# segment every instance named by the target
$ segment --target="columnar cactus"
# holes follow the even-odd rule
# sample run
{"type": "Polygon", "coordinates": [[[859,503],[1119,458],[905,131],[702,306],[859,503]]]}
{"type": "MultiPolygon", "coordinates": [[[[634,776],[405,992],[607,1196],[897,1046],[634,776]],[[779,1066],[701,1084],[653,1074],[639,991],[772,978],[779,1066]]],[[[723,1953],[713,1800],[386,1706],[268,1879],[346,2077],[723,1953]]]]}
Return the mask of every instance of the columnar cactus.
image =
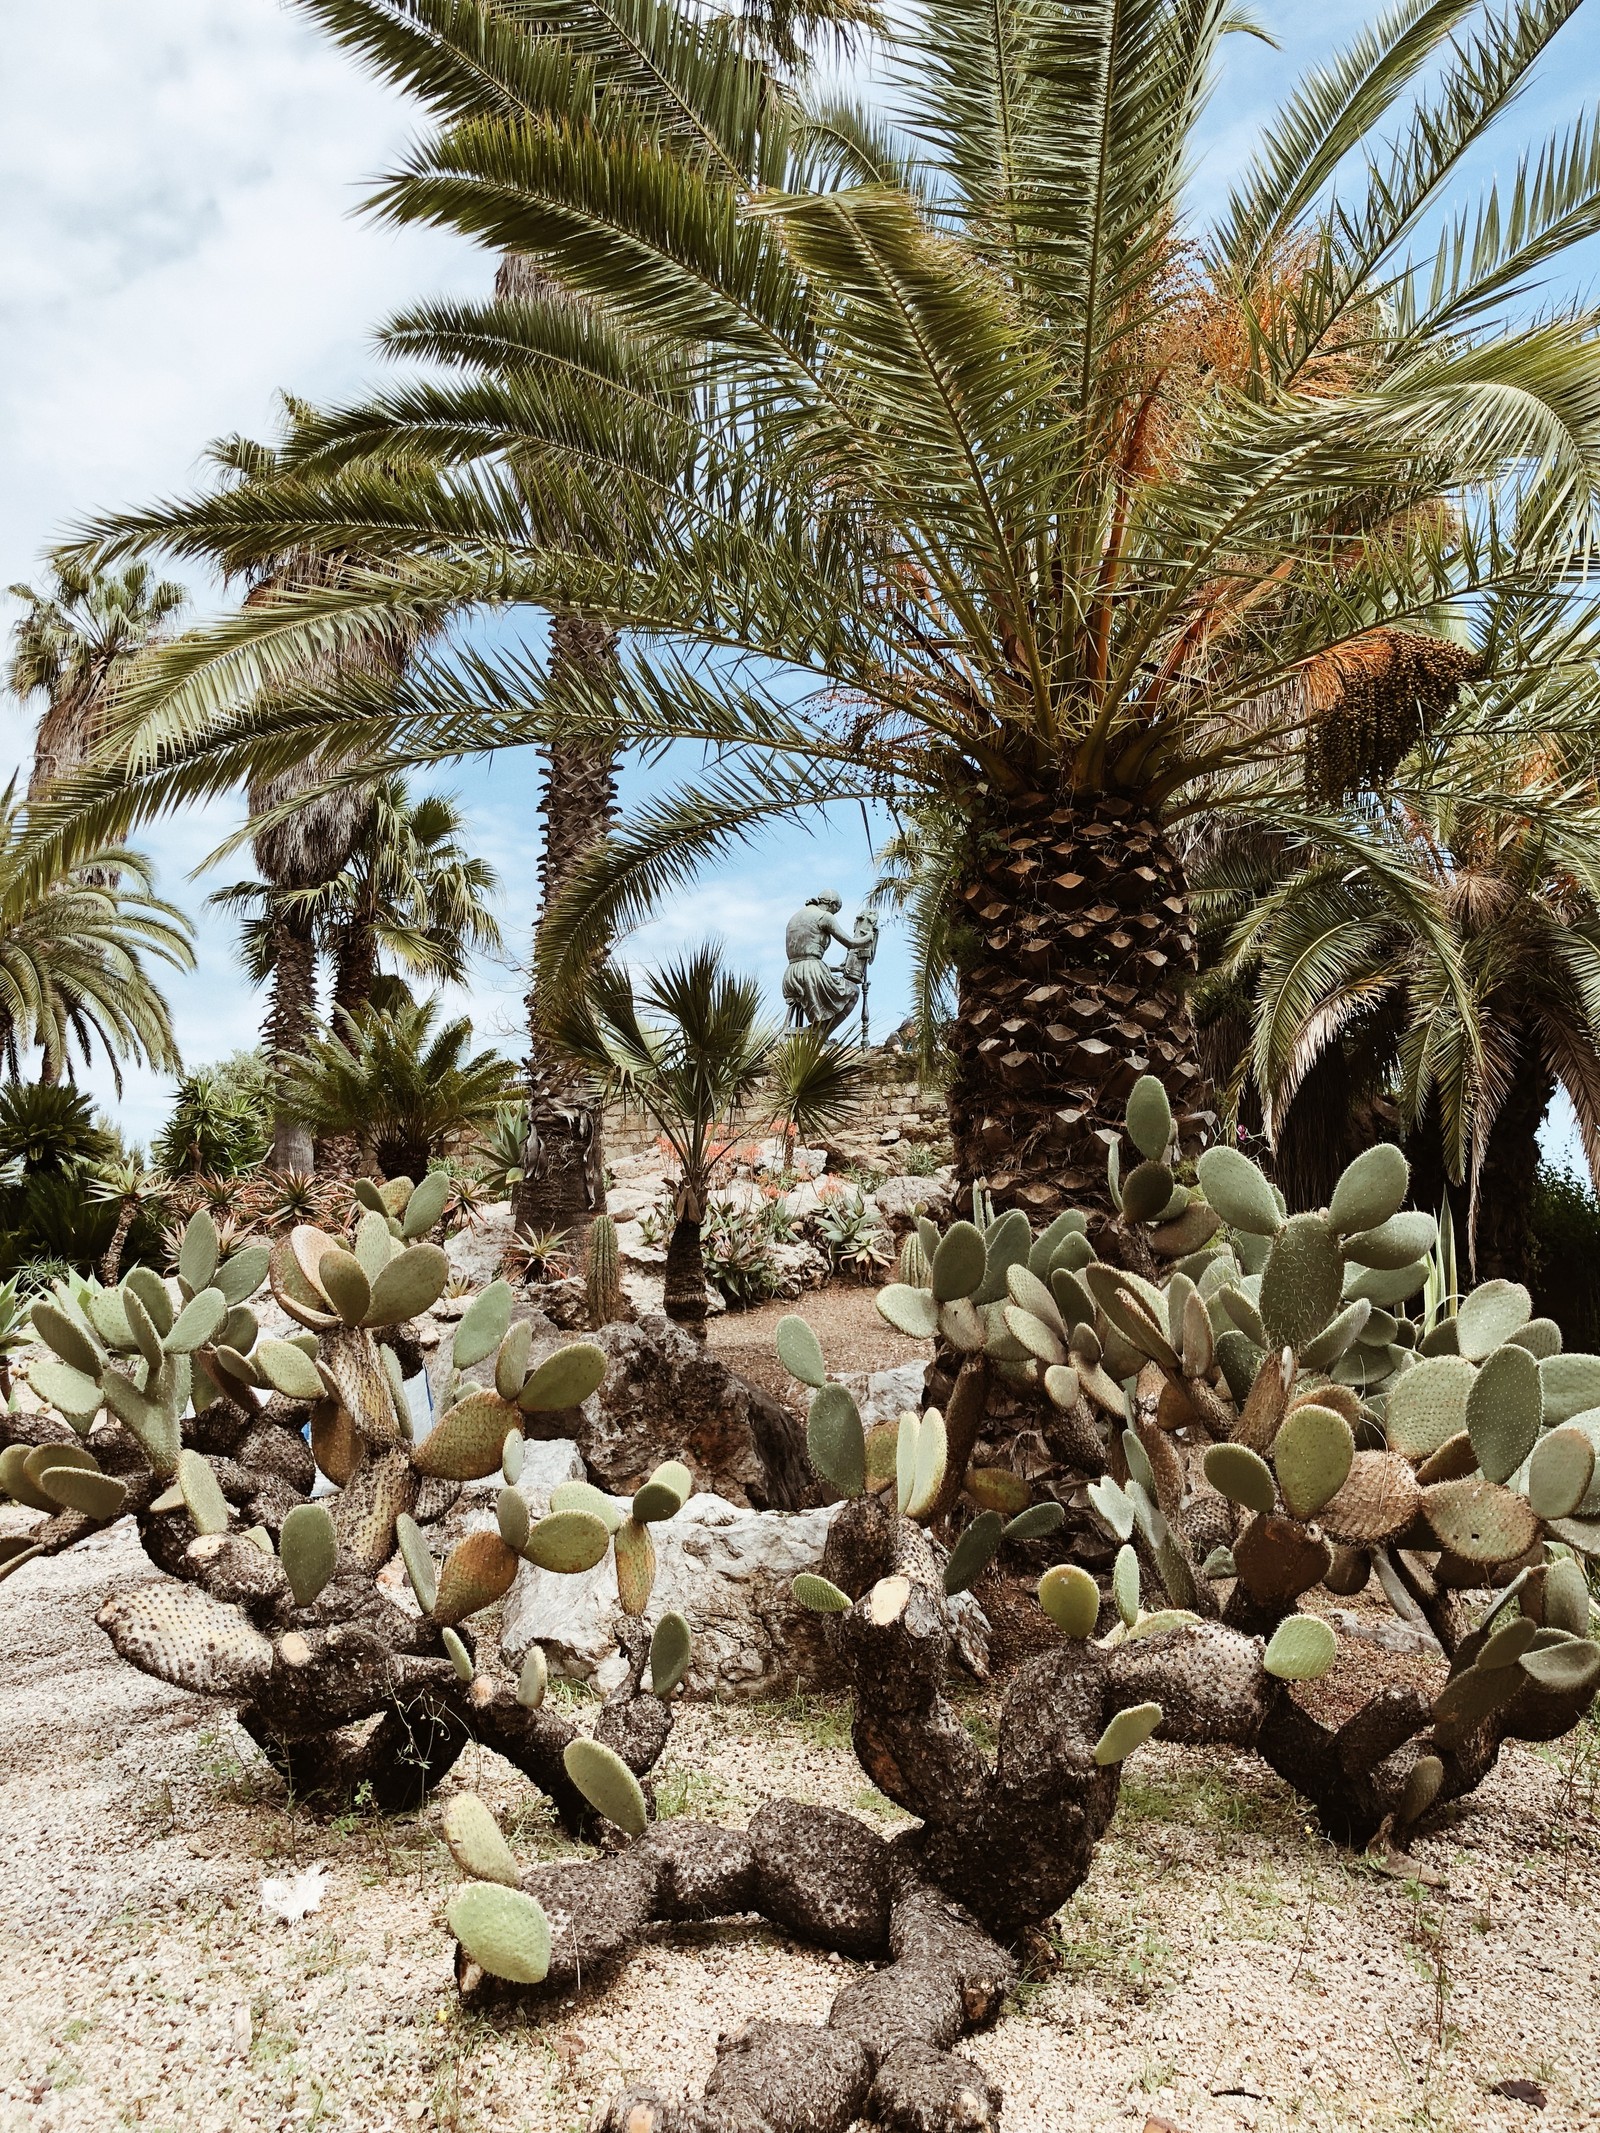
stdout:
{"type": "Polygon", "coordinates": [[[592,1221],[587,1237],[584,1280],[587,1315],[591,1328],[597,1329],[617,1319],[623,1304],[617,1228],[613,1217],[603,1212],[592,1221]]]}
{"type": "MultiPolygon", "coordinates": [[[[444,1251],[421,1239],[439,1216],[446,1180],[436,1173],[412,1191],[407,1180],[360,1189],[366,1207],[349,1242],[308,1224],[219,1263],[216,1231],[204,1213],[188,1224],[178,1262],[177,1298],[153,1271],[135,1268],[116,1290],[70,1282],[35,1307],[35,1327],[55,1356],[29,1366],[30,1383],[61,1417],[9,1416],[0,1489],[51,1516],[0,1567],[0,1575],[131,1510],[164,1580],[110,1599],[99,1618],[120,1654],[161,1680],[238,1701],[240,1721],[301,1795],[368,1782],[380,1804],[414,1801],[448,1769],[470,1736],[486,1740],[540,1784],[572,1827],[586,1826],[596,1810],[564,1758],[574,1728],[543,1707],[543,1661],[536,1648],[517,1678],[474,1639],[471,1621],[507,1593],[522,1560],[559,1573],[587,1570],[612,1551],[627,1615],[643,1615],[655,1573],[650,1526],[677,1513],[693,1485],[687,1468],[669,1460],[639,1490],[627,1518],[587,1483],[568,1484],[536,1522],[516,1486],[529,1419],[575,1407],[600,1385],[607,1362],[599,1347],[575,1342],[533,1363],[531,1326],[512,1322],[513,1291],[498,1281],[474,1300],[455,1331],[449,1401],[435,1428],[417,1440],[404,1383],[405,1323],[437,1301],[449,1273],[444,1251]],[[500,1471],[497,1530],[467,1533],[436,1562],[426,1535],[467,1483],[500,1471]],[[264,1282],[301,1333],[262,1339],[248,1302],[264,1282]],[[381,1575],[397,1553],[409,1586],[409,1605],[381,1575]],[[319,1468],[337,1493],[313,1499],[319,1468]]],[[[608,1747],[638,1778],[656,1761],[670,1729],[663,1698],[641,1687],[636,1667],[630,1689],[607,1706],[608,1747]]]]}

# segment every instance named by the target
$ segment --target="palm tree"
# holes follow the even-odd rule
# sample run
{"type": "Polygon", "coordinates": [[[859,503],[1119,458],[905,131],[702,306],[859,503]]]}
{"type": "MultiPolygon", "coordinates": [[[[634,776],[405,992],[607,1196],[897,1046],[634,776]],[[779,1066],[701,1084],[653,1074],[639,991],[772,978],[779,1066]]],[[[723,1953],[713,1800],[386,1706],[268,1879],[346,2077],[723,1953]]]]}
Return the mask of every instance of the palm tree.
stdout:
{"type": "Polygon", "coordinates": [[[433,982],[464,982],[473,954],[498,952],[503,940],[488,901],[499,891],[499,877],[488,862],[470,853],[462,841],[465,819],[453,796],[430,793],[414,799],[402,778],[386,778],[361,791],[364,810],[348,860],[332,878],[310,887],[282,888],[267,880],[247,880],[213,892],[209,904],[241,914],[242,962],[253,984],[269,981],[287,922],[297,927],[309,920],[315,948],[333,965],[332,1007],[352,1014],[371,1002],[384,957],[409,975],[433,982]]]}
{"type": "MultiPolygon", "coordinates": [[[[1526,1280],[1534,1267],[1533,1213],[1539,1128],[1558,1084],[1569,1093],[1593,1177],[1600,1178],[1600,792],[1578,783],[1556,816],[1413,789],[1364,817],[1365,857],[1319,850],[1313,835],[1278,842],[1275,880],[1257,881],[1234,925],[1220,968],[1252,991],[1250,1046],[1242,1065],[1259,1093],[1265,1130],[1280,1147],[1296,1138],[1297,1113],[1309,1113],[1284,1189],[1301,1204],[1325,1204],[1344,1142],[1386,1098],[1412,1158],[1419,1199],[1437,1201],[1443,1185],[1467,1182],[1467,1230],[1478,1276],[1526,1280]]],[[[1213,895],[1226,896],[1224,863],[1214,855],[1208,875],[1213,895]]]]}
{"type": "Polygon", "coordinates": [[[153,895],[153,869],[144,855],[118,846],[87,850],[82,868],[44,880],[22,863],[22,813],[11,786],[0,795],[0,1071],[18,1080],[25,1053],[39,1049],[41,1081],[52,1084],[70,1070],[74,1051],[86,1066],[100,1046],[120,1094],[122,1064],[129,1061],[173,1073],[181,1066],[167,1002],[146,966],[151,959],[182,971],[194,967],[189,923],[181,911],[153,895]]]}
{"type": "Polygon", "coordinates": [[[316,1033],[289,1069],[286,1092],[296,1114],[322,1135],[359,1135],[386,1175],[420,1177],[454,1132],[489,1123],[513,1091],[515,1068],[490,1051],[468,1055],[473,1030],[467,1017],[456,1018],[436,1028],[437,1002],[401,1002],[388,1012],[373,1007],[338,1017],[341,1033],[316,1033]]]}
{"type": "Polygon", "coordinates": [[[616,964],[608,964],[550,1020],[552,1037],[587,1073],[606,1099],[636,1102],[649,1114],[673,1150],[679,1169],[675,1220],[665,1266],[665,1310],[675,1320],[700,1328],[707,1313],[701,1236],[715,1163],[737,1116],[767,1081],[776,1095],[776,1110],[788,1127],[805,1134],[826,1132],[854,1107],[863,1073],[855,1054],[811,1029],[788,1034],[762,1017],[758,982],[727,971],[717,944],[707,944],[638,982],[616,964]]]}
{"type": "Polygon", "coordinates": [[[98,570],[63,552],[48,558],[49,578],[44,590],[17,583],[7,589],[26,609],[15,625],[6,685],[22,700],[41,694],[46,703],[36,736],[27,798],[37,800],[52,783],[75,774],[92,754],[118,684],[134,660],[168,633],[166,627],[186,603],[185,589],[177,582],[157,579],[147,564],[136,562],[119,571],[98,570]]]}
{"type": "Polygon", "coordinates": [[[395,691],[290,703],[264,728],[229,716],[241,673],[288,669],[295,631],[224,632],[141,690],[127,728],[144,753],[131,779],[76,796],[76,836],[108,808],[138,813],[310,733],[389,765],[517,742],[698,740],[714,760],[591,853],[541,930],[542,982],[570,983],[614,932],[739,841],[831,800],[925,800],[964,824],[951,905],[962,934],[951,1118],[961,1170],[1038,1217],[1103,1192],[1102,1145],[1134,1075],[1152,1070],[1188,1105],[1204,1093],[1184,998],[1196,958],[1175,824],[1222,807],[1268,819],[1297,788],[1328,802],[1382,778],[1422,733],[1443,750],[1480,679],[1537,717],[1531,682],[1590,690],[1600,619],[1572,593],[1593,530],[1600,440],[1600,352],[1589,307],[1525,301],[1600,218],[1600,128],[1583,120],[1455,220],[1420,266],[1406,252],[1578,1],[1405,0],[1290,94],[1214,225],[1198,227],[1184,197],[1190,147],[1236,13],[1227,0],[1106,0],[910,11],[888,39],[903,126],[777,77],[724,22],[650,0],[503,8],[449,0],[307,0],[313,14],[384,73],[423,89],[444,121],[376,195],[389,221],[450,227],[527,259],[578,302],[417,313],[391,331],[395,348],[453,347],[457,370],[306,423],[270,479],[101,525],[104,558],[160,544],[240,566],[274,546],[359,544],[397,567],[356,599],[307,599],[300,634],[327,638],[421,600],[524,602],[624,633],[625,656],[602,692],[511,647],[419,663],[395,691]]]}

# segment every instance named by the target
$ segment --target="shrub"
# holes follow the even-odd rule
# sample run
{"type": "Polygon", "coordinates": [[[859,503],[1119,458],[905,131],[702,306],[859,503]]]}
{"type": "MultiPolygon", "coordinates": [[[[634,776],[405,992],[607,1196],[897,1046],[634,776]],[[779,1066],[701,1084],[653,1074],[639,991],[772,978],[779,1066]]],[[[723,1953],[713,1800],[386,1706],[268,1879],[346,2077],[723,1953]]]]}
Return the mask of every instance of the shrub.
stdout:
{"type": "Polygon", "coordinates": [[[1600,1206],[1586,1182],[1572,1171],[1541,1163],[1536,1178],[1532,1223],[1537,1253],[1536,1270],[1531,1284],[1537,1308],[1560,1324],[1567,1344],[1582,1349],[1600,1348],[1600,1206]]]}

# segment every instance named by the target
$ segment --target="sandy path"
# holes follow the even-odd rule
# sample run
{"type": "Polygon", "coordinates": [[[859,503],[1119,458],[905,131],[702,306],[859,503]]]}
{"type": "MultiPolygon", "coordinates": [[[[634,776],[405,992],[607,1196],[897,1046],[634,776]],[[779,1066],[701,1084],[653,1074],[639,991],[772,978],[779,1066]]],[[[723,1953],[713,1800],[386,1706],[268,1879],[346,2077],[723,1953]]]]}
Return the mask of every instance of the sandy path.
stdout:
{"type": "MultiPolygon", "coordinates": [[[[457,2010],[441,1910],[455,1876],[437,1838],[438,1804],[414,1820],[317,1822],[288,1810],[227,1715],[120,1665],[92,1621],[105,1591],[145,1570],[126,1527],[61,1560],[29,1566],[0,1588],[0,2121],[4,2133],[87,2133],[133,2125],[179,2133],[440,2127],[463,2133],[575,2133],[628,2071],[681,2084],[704,2077],[717,2033],[749,2013],[820,2018],[847,1967],[744,1924],[662,1936],[604,1993],[498,2030],[457,2010]],[[330,1869],[322,1908],[295,1927],[262,1916],[259,1881],[316,1860],[330,1869]]],[[[1448,1889],[1409,1887],[1344,1858],[1309,1833],[1291,1795],[1252,1762],[1151,1748],[1131,1768],[1114,1833],[1056,1932],[1059,1963],[975,2049],[1007,2087],[1007,2133],[1075,2133],[1166,2120],[1186,2133],[1345,2127],[1476,2129],[1600,2127],[1600,1729],[1592,1724],[1555,1756],[1514,1749],[1468,1809],[1418,1850],[1448,1889]],[[1547,2110],[1491,2093],[1506,2078],[1539,2083],[1547,2110]]],[[[851,1808],[892,1826],[849,1755],[841,1709],[823,1705],[685,1712],[662,1774],[664,1806],[735,1822],[779,1790],[851,1808]]],[[[505,1816],[524,1855],[563,1849],[531,1788],[495,1758],[463,1771],[505,1816]]]]}

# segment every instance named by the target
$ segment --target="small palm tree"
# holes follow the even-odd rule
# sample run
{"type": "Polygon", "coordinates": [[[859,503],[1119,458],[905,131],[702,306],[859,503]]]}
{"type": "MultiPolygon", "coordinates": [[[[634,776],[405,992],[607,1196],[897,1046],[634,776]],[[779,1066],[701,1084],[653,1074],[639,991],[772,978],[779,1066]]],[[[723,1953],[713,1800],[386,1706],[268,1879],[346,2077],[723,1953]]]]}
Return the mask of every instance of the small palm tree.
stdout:
{"type": "Polygon", "coordinates": [[[40,1079],[53,1084],[68,1070],[73,1050],[88,1065],[97,1043],[109,1063],[120,1094],[122,1064],[130,1060],[166,1073],[180,1066],[166,999],[148,972],[149,959],[183,971],[194,966],[190,928],[184,913],[153,895],[153,870],[145,856],[123,847],[101,847],[87,853],[83,867],[43,877],[21,864],[21,817],[10,786],[0,797],[0,1067],[15,1080],[26,1052],[41,1051],[40,1079]]]}
{"type": "Polygon", "coordinates": [[[385,1175],[419,1178],[455,1132],[487,1124],[512,1093],[516,1068],[494,1052],[469,1053],[473,1028],[465,1016],[437,1026],[437,1001],[430,999],[338,1016],[339,1030],[316,1035],[288,1071],[285,1094],[297,1114],[319,1134],[360,1135],[385,1175]]]}
{"type": "Polygon", "coordinates": [[[98,570],[63,552],[49,558],[49,578],[43,589],[16,583],[7,589],[26,609],[15,626],[6,683],[20,699],[42,694],[46,704],[36,738],[27,797],[36,801],[52,783],[78,773],[101,739],[119,681],[144,651],[163,639],[187,599],[182,585],[157,578],[146,563],[134,563],[119,571],[98,570]]]}
{"type": "Polygon", "coordinates": [[[614,963],[601,968],[584,993],[552,1017],[552,1035],[608,1098],[636,1102],[650,1115],[670,1145],[680,1167],[675,1219],[665,1269],[665,1309],[676,1320],[698,1328],[707,1314],[701,1239],[714,1165],[736,1117],[770,1082],[775,1117],[804,1134],[824,1132],[852,1110],[862,1083],[862,1065],[853,1052],[810,1029],[786,1035],[762,1015],[758,983],[725,970],[720,947],[712,942],[638,982],[614,963]]]}
{"type": "Polygon", "coordinates": [[[111,1288],[119,1281],[122,1256],[130,1232],[140,1213],[157,1208],[170,1193],[170,1180],[151,1170],[136,1156],[114,1159],[100,1165],[86,1180],[86,1194],[93,1201],[116,1204],[118,1210],[116,1227],[102,1259],[98,1275],[103,1285],[111,1288]]]}

